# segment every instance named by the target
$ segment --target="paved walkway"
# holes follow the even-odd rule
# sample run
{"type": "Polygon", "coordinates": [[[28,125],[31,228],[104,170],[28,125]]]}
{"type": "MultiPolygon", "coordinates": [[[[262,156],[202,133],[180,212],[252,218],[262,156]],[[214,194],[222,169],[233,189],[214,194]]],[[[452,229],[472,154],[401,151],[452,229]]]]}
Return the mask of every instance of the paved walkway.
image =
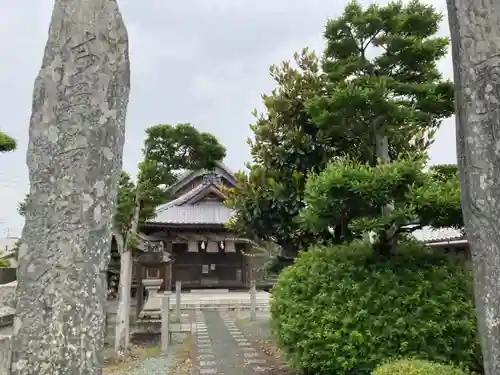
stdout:
{"type": "Polygon", "coordinates": [[[266,356],[258,346],[247,338],[235,324],[235,318],[225,312],[211,311],[196,311],[196,322],[197,328],[195,350],[196,361],[194,369],[193,375],[206,375],[210,374],[225,375],[238,375],[269,374],[273,371],[266,356]]]}

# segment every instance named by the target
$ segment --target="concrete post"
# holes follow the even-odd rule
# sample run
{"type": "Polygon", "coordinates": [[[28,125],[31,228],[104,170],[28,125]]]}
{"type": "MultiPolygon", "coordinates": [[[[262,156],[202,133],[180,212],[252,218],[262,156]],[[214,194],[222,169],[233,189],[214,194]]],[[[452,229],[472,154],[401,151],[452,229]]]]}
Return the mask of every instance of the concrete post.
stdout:
{"type": "Polygon", "coordinates": [[[256,282],[255,280],[251,280],[250,285],[250,320],[255,322],[256,318],[257,303],[256,300],[256,282]]]}
{"type": "Polygon", "coordinates": [[[180,281],[176,281],[175,285],[176,295],[176,320],[180,322],[181,316],[181,311],[180,307],[181,301],[181,294],[182,282],[180,281]]]}
{"type": "Polygon", "coordinates": [[[161,350],[164,354],[167,353],[169,344],[170,336],[170,326],[169,322],[170,308],[170,300],[171,292],[167,291],[162,295],[161,316],[161,350]]]}

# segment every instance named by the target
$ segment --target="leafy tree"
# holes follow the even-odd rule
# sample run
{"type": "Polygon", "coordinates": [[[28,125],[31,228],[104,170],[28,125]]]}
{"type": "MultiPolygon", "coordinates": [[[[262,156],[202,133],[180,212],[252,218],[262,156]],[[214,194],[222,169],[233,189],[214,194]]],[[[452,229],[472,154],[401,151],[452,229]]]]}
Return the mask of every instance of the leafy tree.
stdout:
{"type": "Polygon", "coordinates": [[[137,182],[133,183],[128,175],[124,173],[120,176],[117,210],[115,218],[115,237],[121,257],[120,274],[120,287],[117,317],[117,324],[115,332],[115,350],[117,354],[127,350],[129,342],[129,317],[132,264],[132,252],[136,246],[136,238],[140,224],[154,217],[156,207],[170,199],[168,187],[175,183],[178,170],[186,169],[190,170],[205,169],[212,169],[226,156],[226,150],[212,134],[200,132],[190,124],[184,123],[175,126],[167,124],[163,124],[150,127],[146,130],[146,138],[143,151],[144,159],[139,165],[139,170],[137,182]]]}
{"type": "Polygon", "coordinates": [[[400,359],[396,360],[390,361],[378,367],[373,371],[372,375],[396,375],[400,374],[411,375],[467,375],[466,372],[459,368],[449,365],[424,360],[408,359],[400,359]]]}
{"type": "MultiPolygon", "coordinates": [[[[372,375],[374,369],[385,362],[403,357],[424,359],[463,366],[478,374],[483,374],[473,295],[472,275],[470,270],[443,252],[436,251],[413,242],[401,242],[397,253],[390,258],[376,256],[365,241],[354,241],[347,244],[312,248],[307,252],[301,252],[292,265],[282,271],[273,289],[270,311],[274,336],[280,348],[280,354],[301,374],[372,375]]],[[[394,372],[400,375],[408,372],[394,372]]]]}
{"type": "Polygon", "coordinates": [[[424,152],[432,142],[432,137],[442,119],[453,115],[453,83],[443,79],[437,68],[437,62],[447,54],[449,39],[435,36],[443,16],[431,6],[413,0],[406,4],[399,0],[383,6],[373,4],[363,9],[360,3],[354,1],[348,4],[342,16],[327,23],[325,34],[327,45],[324,55],[323,69],[328,78],[327,94],[321,93],[309,103],[309,111],[315,122],[321,127],[338,127],[361,148],[360,153],[368,156],[367,161],[373,164],[379,159],[386,162],[395,159],[403,152],[424,152]]]}
{"type": "Polygon", "coordinates": [[[464,225],[464,222],[461,205],[461,192],[456,165],[435,165],[430,168],[426,175],[426,179],[421,186],[412,186],[411,191],[410,202],[418,218],[418,223],[421,227],[426,225],[434,227],[452,227],[462,229],[464,225]]]}
{"type": "Polygon", "coordinates": [[[18,202],[17,209],[18,214],[24,217],[26,213],[27,206],[29,202],[29,196],[30,195],[26,194],[24,200],[20,202],[18,202]]]}
{"type": "Polygon", "coordinates": [[[122,171],[120,175],[118,183],[119,185],[117,198],[116,211],[114,220],[116,228],[122,233],[126,233],[132,219],[135,201],[136,192],[136,188],[135,184],[130,175],[126,172],[122,171]]]}
{"type": "Polygon", "coordinates": [[[238,172],[236,188],[228,192],[228,204],[236,211],[229,225],[233,230],[251,238],[257,238],[275,242],[280,245],[284,254],[293,256],[300,247],[309,241],[309,235],[301,230],[294,219],[298,214],[302,204],[302,195],[308,170],[321,170],[327,163],[329,159],[349,147],[349,143],[341,137],[333,137],[329,134],[318,131],[317,127],[311,120],[306,108],[306,102],[324,89],[324,77],[321,72],[319,59],[314,53],[304,49],[301,54],[295,54],[293,63],[289,61],[282,62],[280,66],[272,65],[269,72],[278,86],[268,95],[262,95],[266,112],[259,114],[254,110],[255,122],[251,127],[255,140],[249,142],[254,163],[248,165],[249,173],[238,172]]]}
{"type": "Polygon", "coordinates": [[[434,172],[433,178],[436,180],[447,180],[451,178],[459,176],[458,175],[458,169],[456,164],[441,164],[439,165],[434,165],[430,167],[430,171],[434,172]]]}
{"type": "MultiPolygon", "coordinates": [[[[258,116],[252,128],[256,140],[250,143],[254,162],[248,174],[239,173],[237,186],[229,195],[228,204],[234,208],[236,214],[230,224],[234,230],[277,242],[287,254],[292,255],[316,238],[318,228],[312,233],[296,221],[302,205],[307,174],[321,172],[330,160],[344,156],[374,165],[379,161],[387,162],[407,154],[419,154],[424,157],[441,119],[453,114],[453,87],[451,82],[443,80],[437,68],[437,62],[446,54],[448,42],[446,38],[435,37],[442,16],[431,7],[412,0],[408,5],[398,1],[385,6],[372,5],[364,9],[356,2],[349,3],[341,17],[328,22],[325,34],[327,46],[321,61],[312,53],[305,50],[295,57],[295,68],[287,61],[279,67],[272,66],[271,74],[279,86],[270,94],[262,96],[267,112],[258,116]]],[[[346,225],[333,227],[335,241],[340,242],[349,236],[346,225]]]]}
{"type": "MultiPolygon", "coordinates": [[[[398,160],[387,164],[378,164],[374,166],[349,159],[342,159],[332,162],[321,174],[310,174],[305,191],[305,206],[302,210],[299,219],[305,227],[314,232],[322,233],[325,228],[346,227],[344,240],[349,241],[359,237],[368,232],[374,232],[380,237],[375,244],[376,251],[387,255],[393,250],[387,245],[391,239],[408,231],[408,223],[414,223],[423,226],[431,225],[435,227],[446,226],[463,226],[460,202],[460,190],[457,176],[451,176],[445,181],[435,169],[428,172],[423,171],[423,160],[414,158],[398,160]],[[394,209],[386,215],[381,215],[381,208],[391,203],[394,209]]],[[[326,243],[331,235],[322,238],[326,243]]]]}
{"type": "MultiPolygon", "coordinates": [[[[149,127],[146,131],[146,139],[144,145],[144,160],[139,163],[139,173],[135,183],[127,172],[122,172],[120,176],[115,217],[114,237],[116,241],[121,258],[120,281],[119,306],[115,339],[115,351],[120,352],[128,349],[129,337],[129,319],[128,315],[131,281],[132,253],[136,245],[136,237],[140,224],[154,217],[156,207],[171,200],[167,188],[175,183],[179,170],[213,169],[226,156],[226,150],[212,134],[204,132],[200,132],[190,124],[184,123],[176,125],[162,124],[149,127]]],[[[24,215],[29,198],[27,194],[25,200],[17,205],[19,214],[24,215]]]]}
{"type": "Polygon", "coordinates": [[[16,149],[17,145],[16,141],[11,137],[4,133],[5,132],[0,131],[0,153],[11,151],[16,149]]]}

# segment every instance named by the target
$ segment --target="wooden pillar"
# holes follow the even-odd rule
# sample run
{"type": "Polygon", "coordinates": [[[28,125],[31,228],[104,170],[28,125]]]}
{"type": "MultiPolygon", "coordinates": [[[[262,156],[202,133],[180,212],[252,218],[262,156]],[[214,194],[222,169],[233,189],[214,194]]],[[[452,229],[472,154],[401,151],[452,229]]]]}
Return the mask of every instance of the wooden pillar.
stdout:
{"type": "Polygon", "coordinates": [[[135,265],[136,269],[137,288],[136,295],[137,303],[136,310],[136,314],[138,317],[140,313],[144,304],[144,292],[143,277],[144,269],[141,263],[137,260],[135,265]]]}
{"type": "MultiPolygon", "coordinates": [[[[250,273],[249,260],[249,256],[245,255],[244,254],[240,252],[240,254],[242,257],[243,271],[242,269],[243,279],[244,285],[249,285],[250,279],[250,273]]],[[[246,245],[244,249],[244,250],[246,254],[246,245]]]]}
{"type": "Polygon", "coordinates": [[[232,240],[228,240],[226,241],[225,242],[225,252],[228,253],[236,253],[235,242],[232,240]]]}
{"type": "Polygon", "coordinates": [[[168,291],[172,291],[173,287],[172,271],[173,255],[173,244],[170,240],[166,242],[166,252],[170,254],[169,255],[171,260],[165,264],[165,290],[168,291]]]}
{"type": "Polygon", "coordinates": [[[164,283],[164,290],[167,291],[171,291],[172,289],[171,270],[171,263],[173,262],[167,262],[163,264],[164,283]]]}

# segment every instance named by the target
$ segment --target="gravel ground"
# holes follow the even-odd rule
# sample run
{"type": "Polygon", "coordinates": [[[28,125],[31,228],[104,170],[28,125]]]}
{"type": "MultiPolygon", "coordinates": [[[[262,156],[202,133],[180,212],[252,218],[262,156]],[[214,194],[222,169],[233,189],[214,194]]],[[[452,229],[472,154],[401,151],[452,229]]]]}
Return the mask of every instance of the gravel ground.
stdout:
{"type": "Polygon", "coordinates": [[[127,374],[134,375],[166,375],[172,369],[180,362],[180,358],[173,352],[172,355],[159,357],[160,358],[151,358],[143,360],[132,372],[127,374]]]}
{"type": "Polygon", "coordinates": [[[186,335],[174,337],[167,354],[160,353],[159,344],[158,340],[148,342],[144,339],[140,342],[139,346],[135,346],[132,350],[132,358],[119,362],[110,361],[104,369],[104,375],[166,375],[183,361],[186,352],[183,350],[188,339],[186,335]]]}

